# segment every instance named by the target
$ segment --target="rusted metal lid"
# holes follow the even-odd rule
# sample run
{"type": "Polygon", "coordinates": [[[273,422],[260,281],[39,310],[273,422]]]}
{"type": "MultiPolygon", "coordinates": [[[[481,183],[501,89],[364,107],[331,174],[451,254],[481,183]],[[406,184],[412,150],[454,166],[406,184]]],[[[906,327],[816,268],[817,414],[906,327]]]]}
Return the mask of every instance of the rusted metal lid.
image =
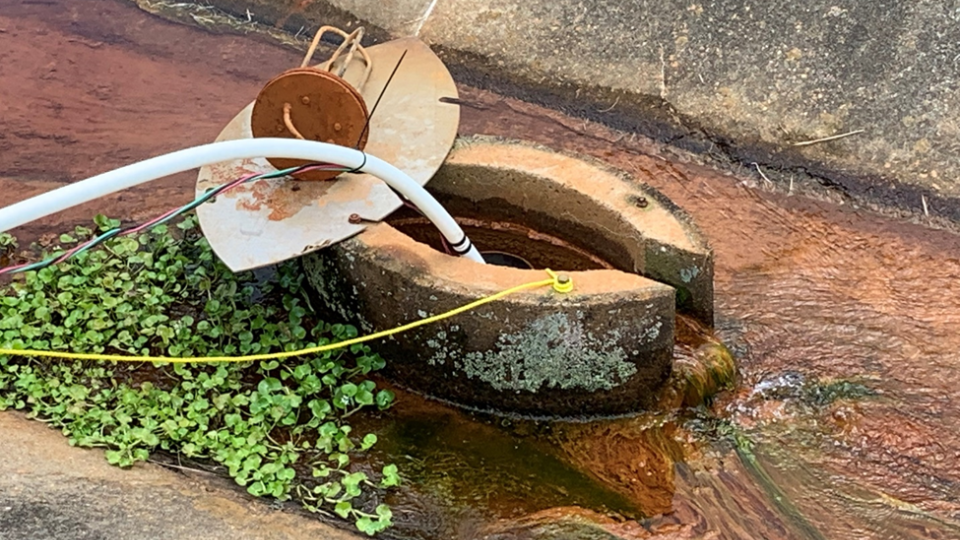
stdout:
{"type": "MultiPolygon", "coordinates": [[[[205,236],[216,253],[230,269],[239,271],[270,265],[337,243],[364,230],[370,222],[379,222],[402,205],[401,201],[382,181],[366,174],[343,173],[332,182],[304,182],[291,179],[262,180],[242,185],[199,207],[197,211],[205,236]]],[[[392,164],[423,186],[435,174],[451,149],[459,128],[459,106],[444,98],[458,98],[456,85],[442,61],[418,38],[404,38],[367,48],[373,67],[367,78],[363,62],[352,62],[341,77],[352,87],[359,87],[368,111],[384,91],[376,112],[371,116],[365,151],[392,164]],[[387,80],[403,54],[403,60],[386,90],[387,80]]],[[[276,167],[265,158],[230,161],[201,168],[197,183],[197,194],[247,175],[276,171],[276,167]]],[[[251,103],[230,122],[219,135],[218,141],[253,137],[253,110],[256,104],[251,103]]],[[[297,130],[301,121],[297,112],[290,109],[297,130]]]]}
{"type": "MultiPolygon", "coordinates": [[[[251,128],[253,137],[275,137],[304,139],[331,143],[363,150],[368,138],[366,126],[368,111],[361,94],[343,79],[327,71],[310,67],[287,70],[267,83],[256,99],[251,114],[251,128]]],[[[339,175],[338,171],[308,171],[293,176],[300,180],[330,180],[339,175]]],[[[268,158],[269,163],[278,169],[282,169],[304,165],[306,161],[290,159],[268,158]]]]}

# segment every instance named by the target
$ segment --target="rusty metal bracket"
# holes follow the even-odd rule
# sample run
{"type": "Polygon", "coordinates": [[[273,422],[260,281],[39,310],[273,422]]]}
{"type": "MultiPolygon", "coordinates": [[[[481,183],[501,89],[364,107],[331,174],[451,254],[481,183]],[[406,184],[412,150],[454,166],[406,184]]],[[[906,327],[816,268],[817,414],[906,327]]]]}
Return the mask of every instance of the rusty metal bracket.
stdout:
{"type": "MultiPolygon", "coordinates": [[[[285,82],[309,81],[275,94],[266,125],[254,128],[254,102],[244,109],[224,128],[217,140],[249,138],[268,130],[272,136],[304,137],[357,147],[353,127],[367,121],[367,112],[383,93],[377,113],[370,116],[364,152],[390,162],[423,186],[444,162],[459,128],[459,106],[442,102],[441,98],[458,98],[456,85],[440,59],[418,38],[404,38],[364,49],[358,44],[361,34],[356,32],[352,44],[341,45],[342,51],[319,65],[291,69],[298,77],[285,82]],[[328,84],[345,104],[342,109],[328,112],[326,125],[307,116],[316,99],[307,87],[314,88],[328,84]],[[350,101],[357,96],[332,82],[336,76],[358,92],[364,108],[350,101]],[[387,81],[401,56],[405,57],[387,89],[387,81]],[[302,69],[317,71],[301,77],[302,69]],[[284,115],[284,105],[289,103],[288,113],[284,115]],[[341,139],[331,136],[343,132],[341,139]],[[342,131],[335,131],[338,121],[342,131]]],[[[367,174],[344,173],[334,182],[302,182],[291,179],[261,180],[246,184],[197,209],[202,229],[217,254],[234,272],[274,264],[350,238],[400,208],[401,200],[382,182],[367,174]],[[350,215],[361,216],[360,223],[351,223],[350,215]]],[[[264,158],[232,161],[202,168],[197,180],[197,193],[246,175],[275,171],[276,165],[264,158]]],[[[313,54],[310,50],[304,60],[309,64],[313,54]]]]}

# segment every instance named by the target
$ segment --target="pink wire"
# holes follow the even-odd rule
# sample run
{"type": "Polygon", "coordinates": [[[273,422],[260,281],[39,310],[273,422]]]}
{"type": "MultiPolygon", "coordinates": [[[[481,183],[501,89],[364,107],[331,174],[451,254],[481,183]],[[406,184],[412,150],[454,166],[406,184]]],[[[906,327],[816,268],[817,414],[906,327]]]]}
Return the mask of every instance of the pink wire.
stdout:
{"type": "Polygon", "coordinates": [[[0,275],[2,275],[19,269],[28,266],[33,263],[26,263],[18,265],[1,269],[0,270],[0,275]]]}
{"type": "MultiPolygon", "coordinates": [[[[154,224],[166,218],[180,210],[181,207],[177,207],[167,212],[160,216],[146,222],[136,227],[123,232],[119,235],[124,236],[136,233],[148,228],[154,224]]],[[[232,182],[220,192],[221,194],[226,192],[258,175],[256,174],[245,176],[232,182]]]]}
{"type": "MultiPolygon", "coordinates": [[[[178,212],[183,207],[176,207],[161,215],[133,228],[121,232],[116,236],[127,236],[147,229],[158,222],[178,212]]],[[[58,264],[68,259],[74,254],[88,245],[96,241],[95,237],[67,251],[50,264],[58,264]]],[[[260,175],[262,173],[256,173],[245,176],[233,181],[224,188],[218,195],[226,192],[260,175]]],[[[338,169],[343,167],[330,164],[319,164],[306,167],[296,172],[304,172],[314,170],[323,170],[338,169]]],[[[26,263],[0,269],[0,275],[6,274],[28,266],[35,263],[26,263]]]]}

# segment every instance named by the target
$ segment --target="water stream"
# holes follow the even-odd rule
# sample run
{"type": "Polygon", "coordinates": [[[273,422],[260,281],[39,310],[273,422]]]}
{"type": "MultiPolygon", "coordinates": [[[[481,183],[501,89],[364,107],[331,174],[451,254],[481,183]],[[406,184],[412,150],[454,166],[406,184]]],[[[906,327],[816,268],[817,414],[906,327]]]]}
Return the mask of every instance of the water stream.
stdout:
{"type": "MultiPolygon", "coordinates": [[[[721,395],[708,411],[657,415],[582,424],[534,423],[473,416],[402,392],[393,411],[356,419],[383,441],[371,460],[399,462],[407,483],[393,499],[398,525],[387,537],[420,539],[610,537],[633,538],[959,538],[960,534],[960,424],[960,236],[857,209],[839,197],[813,197],[808,189],[767,186],[752,170],[724,174],[626,134],[464,86],[461,96],[483,107],[464,107],[461,131],[522,138],[559,149],[591,155],[637,175],[683,207],[707,234],[716,254],[717,335],[736,355],[740,371],[738,390],[721,395]]],[[[95,10],[80,1],[13,5],[0,11],[0,103],[7,104],[0,141],[0,191],[15,199],[150,155],[210,140],[273,73],[297,62],[298,52],[277,48],[254,36],[215,35],[161,21],[122,1],[102,1],[95,10]]],[[[191,197],[193,179],[184,174],[162,184],[119,195],[34,226],[26,236],[66,230],[96,211],[137,218],[191,197]]]]}

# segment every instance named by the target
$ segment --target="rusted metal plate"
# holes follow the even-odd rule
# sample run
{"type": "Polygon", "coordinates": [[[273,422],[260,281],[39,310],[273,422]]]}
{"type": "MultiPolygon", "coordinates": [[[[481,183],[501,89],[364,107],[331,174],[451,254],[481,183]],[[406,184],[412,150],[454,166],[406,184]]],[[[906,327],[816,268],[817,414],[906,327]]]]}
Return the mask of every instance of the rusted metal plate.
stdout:
{"type": "MultiPolygon", "coordinates": [[[[251,113],[251,129],[254,137],[300,138],[364,149],[368,138],[366,122],[368,111],[361,94],[347,82],[334,74],[320,69],[309,67],[288,70],[271,80],[258,95],[251,113]]],[[[293,176],[299,180],[320,181],[333,179],[341,173],[333,171],[306,171],[293,176]]],[[[305,165],[307,161],[281,158],[268,158],[269,163],[280,170],[305,165]]]]}
{"type": "MultiPolygon", "coordinates": [[[[334,244],[365,230],[365,223],[350,223],[350,215],[357,214],[365,221],[380,221],[399,207],[402,201],[382,182],[366,174],[344,174],[333,182],[303,182],[290,179],[262,180],[241,186],[198,208],[200,224],[215,253],[235,272],[270,265],[334,244]]],[[[454,81],[440,59],[418,38],[404,38],[368,48],[375,68],[361,90],[368,110],[372,108],[401,56],[406,54],[370,121],[369,136],[365,151],[398,167],[423,186],[431,178],[443,162],[453,144],[459,126],[459,106],[441,102],[440,98],[458,96],[454,81]]],[[[222,163],[201,168],[197,184],[197,194],[246,175],[275,171],[274,167],[263,157],[222,163]]],[[[226,126],[217,141],[252,138],[251,121],[252,102],[226,126]]],[[[350,84],[357,84],[363,71],[363,64],[355,61],[343,76],[350,84]]]]}

